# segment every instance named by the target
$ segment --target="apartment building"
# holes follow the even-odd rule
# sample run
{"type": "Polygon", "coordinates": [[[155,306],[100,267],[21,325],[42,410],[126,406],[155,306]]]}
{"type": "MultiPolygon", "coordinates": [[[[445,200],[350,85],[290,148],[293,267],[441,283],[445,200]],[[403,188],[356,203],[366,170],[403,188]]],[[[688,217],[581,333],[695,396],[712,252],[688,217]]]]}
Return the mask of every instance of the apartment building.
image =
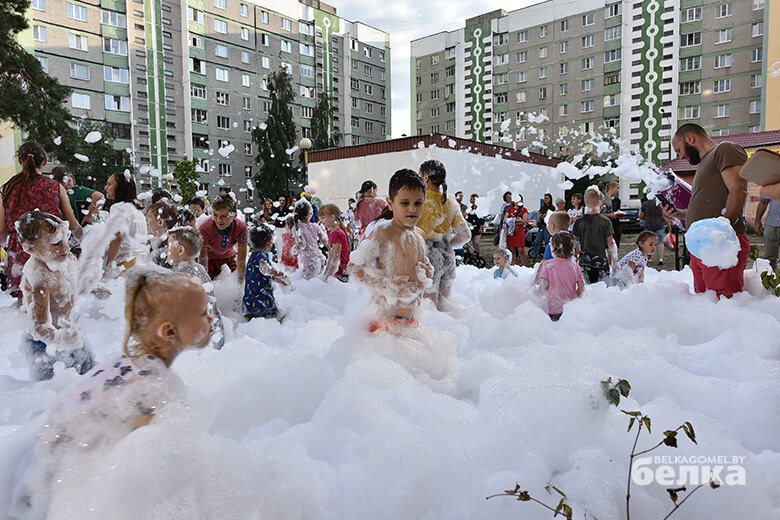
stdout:
{"type": "Polygon", "coordinates": [[[267,86],[267,76],[283,67],[292,75],[296,96],[292,111],[301,137],[310,136],[311,119],[319,92],[332,94],[336,111],[330,126],[344,135],[344,145],[383,140],[390,134],[390,61],[389,34],[368,25],[338,17],[335,7],[313,0],[187,0],[182,2],[142,0],[34,0],[31,11],[32,51],[49,73],[74,90],[69,105],[75,116],[106,122],[118,131],[117,147],[131,149],[134,163],[140,168],[142,188],[151,187],[159,176],[164,177],[185,156],[197,158],[203,170],[201,182],[213,195],[218,189],[240,191],[247,203],[255,196],[246,183],[257,172],[256,153],[251,130],[265,122],[271,104],[267,86]],[[231,146],[234,151],[224,155],[218,152],[231,146]]]}
{"type": "Polygon", "coordinates": [[[555,155],[571,132],[601,131],[614,128],[617,135],[631,142],[657,163],[669,158],[670,133],[682,122],[697,122],[716,135],[762,130],[767,64],[764,56],[768,11],[763,0],[732,1],[688,0],[551,0],[509,12],[499,10],[468,19],[462,29],[430,35],[411,42],[412,131],[419,134],[440,133],[542,151],[555,155]]]}

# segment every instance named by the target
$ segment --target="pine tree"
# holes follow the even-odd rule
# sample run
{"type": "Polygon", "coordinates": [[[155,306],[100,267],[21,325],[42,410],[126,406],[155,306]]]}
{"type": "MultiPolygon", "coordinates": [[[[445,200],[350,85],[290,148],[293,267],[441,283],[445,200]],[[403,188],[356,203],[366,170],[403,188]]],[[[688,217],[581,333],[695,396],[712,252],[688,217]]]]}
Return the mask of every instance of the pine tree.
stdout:
{"type": "Polygon", "coordinates": [[[176,164],[173,174],[178,183],[179,193],[185,203],[189,200],[194,197],[197,189],[197,182],[201,175],[196,168],[198,160],[194,159],[189,160],[186,156],[176,164]]]}
{"type": "Polygon", "coordinates": [[[28,135],[28,139],[40,142],[47,150],[52,149],[54,136],[71,137],[75,132],[69,124],[73,118],[64,106],[71,90],[60,84],[53,78],[44,72],[39,61],[16,41],[17,34],[29,27],[25,12],[30,8],[30,0],[3,0],[0,4],[0,94],[0,119],[10,121],[28,135]]]}
{"type": "Polygon", "coordinates": [[[267,84],[271,101],[268,119],[253,130],[253,141],[258,145],[258,155],[256,159],[260,166],[258,173],[255,177],[255,185],[261,197],[274,199],[281,194],[287,195],[292,184],[302,184],[303,180],[300,168],[296,167],[292,156],[297,134],[293,120],[291,106],[295,96],[292,86],[291,77],[284,68],[268,76],[267,84]]]}
{"type": "Polygon", "coordinates": [[[319,150],[338,147],[341,139],[341,134],[336,130],[332,128],[332,123],[335,111],[331,96],[323,92],[319,95],[317,104],[313,111],[311,122],[312,138],[312,146],[313,150],[319,150]]]}

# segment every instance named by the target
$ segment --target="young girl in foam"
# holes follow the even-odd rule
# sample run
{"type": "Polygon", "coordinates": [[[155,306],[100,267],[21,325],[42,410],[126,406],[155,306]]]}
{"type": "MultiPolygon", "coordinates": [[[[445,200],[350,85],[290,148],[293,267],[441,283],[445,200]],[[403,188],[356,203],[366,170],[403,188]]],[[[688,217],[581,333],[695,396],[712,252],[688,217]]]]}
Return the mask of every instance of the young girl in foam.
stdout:
{"type": "Polygon", "coordinates": [[[552,321],[558,321],[563,313],[563,305],[567,302],[582,295],[584,288],[584,281],[581,267],[571,259],[574,248],[574,239],[570,232],[560,231],[551,238],[551,248],[554,258],[543,263],[540,269],[541,288],[547,292],[547,311],[552,321]]]}
{"type": "Polygon", "coordinates": [[[302,277],[307,280],[316,277],[322,272],[325,262],[325,258],[319,248],[318,238],[324,245],[328,245],[328,239],[321,227],[317,224],[310,222],[313,214],[311,204],[305,199],[301,199],[296,203],[294,213],[294,225],[293,234],[298,254],[298,259],[302,269],[302,277]]]}
{"type": "Polygon", "coordinates": [[[200,348],[208,344],[211,324],[206,294],[201,285],[186,275],[154,267],[137,266],[128,273],[126,304],[127,330],[122,353],[114,355],[95,368],[77,385],[68,389],[50,412],[43,430],[36,443],[27,468],[20,468],[19,475],[24,475],[14,487],[14,516],[24,518],[48,518],[53,510],[51,499],[61,490],[73,485],[72,480],[80,465],[88,463],[90,454],[109,448],[137,428],[147,425],[156,417],[164,417],[167,404],[183,399],[184,389],[182,381],[169,368],[182,351],[189,347],[200,348]]]}
{"type": "Polygon", "coordinates": [[[150,244],[151,251],[149,258],[152,263],[163,267],[170,268],[171,266],[167,259],[168,237],[168,232],[177,225],[179,218],[179,212],[175,205],[165,200],[161,200],[152,204],[146,214],[147,228],[151,235],[150,244]]]}
{"type": "Polygon", "coordinates": [[[294,221],[294,217],[291,215],[285,219],[285,231],[281,234],[282,243],[281,252],[282,250],[281,261],[285,270],[289,273],[296,271],[299,267],[298,259],[295,250],[295,239],[293,235],[294,221]]]}
{"type": "Polygon", "coordinates": [[[648,258],[654,254],[658,246],[658,235],[653,231],[644,230],[638,235],[636,241],[637,247],[622,258],[619,263],[620,268],[622,273],[628,271],[632,282],[641,283],[644,281],[644,273],[647,266],[648,258]]]}
{"type": "Polygon", "coordinates": [[[257,318],[270,318],[279,316],[273,292],[272,280],[287,286],[291,285],[289,278],[283,273],[273,267],[270,251],[273,245],[273,229],[265,225],[260,225],[250,229],[250,240],[255,251],[250,255],[245,282],[242,306],[244,317],[248,319],[257,318]]]}
{"type": "Polygon", "coordinates": [[[341,212],[337,206],[333,204],[328,204],[321,207],[319,214],[321,222],[328,231],[329,251],[328,262],[324,274],[325,279],[332,276],[340,281],[346,283],[350,279],[347,270],[350,258],[350,250],[347,231],[342,222],[341,212]]]}
{"type": "Polygon", "coordinates": [[[146,220],[140,209],[135,182],[128,170],[122,173],[116,173],[110,176],[105,187],[106,197],[111,203],[107,222],[118,230],[114,239],[110,244],[106,261],[108,273],[114,270],[114,264],[120,273],[129,269],[146,257],[149,252],[146,242],[148,238],[146,220]]]}

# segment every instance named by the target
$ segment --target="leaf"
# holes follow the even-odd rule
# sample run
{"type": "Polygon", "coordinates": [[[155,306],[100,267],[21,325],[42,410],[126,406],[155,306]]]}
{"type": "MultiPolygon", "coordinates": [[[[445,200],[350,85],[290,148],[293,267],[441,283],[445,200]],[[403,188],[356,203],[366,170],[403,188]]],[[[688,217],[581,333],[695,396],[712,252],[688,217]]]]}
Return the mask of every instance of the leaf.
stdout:
{"type": "Polygon", "coordinates": [[[691,423],[686,421],[682,426],[683,429],[686,434],[690,440],[696,444],[697,444],[693,427],[691,423]]]}
{"type": "Polygon", "coordinates": [[[565,494],[561,490],[554,486],[552,486],[553,489],[560,494],[563,498],[567,498],[565,494]]]}
{"type": "Polygon", "coordinates": [[[554,514],[553,518],[557,517],[560,512],[563,508],[565,504],[564,503],[564,499],[562,498],[559,503],[554,512],[554,514]]]}
{"type": "Polygon", "coordinates": [[[717,489],[721,485],[720,483],[713,480],[714,481],[710,481],[710,487],[713,489],[717,489]]]}
{"type": "Polygon", "coordinates": [[[530,501],[531,499],[530,495],[527,491],[523,491],[518,494],[518,496],[517,500],[520,501],[530,501]]]}
{"type": "Polygon", "coordinates": [[[636,419],[633,417],[631,417],[629,423],[628,427],[627,432],[631,431],[631,427],[632,428],[634,423],[636,419]]]}
{"type": "Polygon", "coordinates": [[[641,416],[641,411],[628,412],[624,410],[621,410],[621,412],[625,414],[633,417],[637,417],[641,416]]]}
{"type": "Polygon", "coordinates": [[[568,505],[564,505],[564,513],[565,517],[569,520],[572,520],[573,514],[572,508],[568,505]]]}
{"type": "Polygon", "coordinates": [[[663,442],[663,444],[664,444],[671,447],[677,447],[676,432],[674,431],[668,430],[663,433],[666,437],[663,442]]]}
{"type": "Polygon", "coordinates": [[[630,384],[627,380],[623,379],[620,379],[615,386],[623,397],[628,397],[631,388],[630,384]]]}
{"type": "Polygon", "coordinates": [[[651,433],[651,422],[650,417],[645,417],[644,416],[643,421],[648,431],[648,433],[651,433]]]}
{"type": "Polygon", "coordinates": [[[677,502],[678,496],[678,492],[685,491],[686,491],[686,487],[682,486],[684,487],[674,488],[670,488],[666,490],[669,494],[672,501],[676,504],[677,502]]]}
{"type": "Polygon", "coordinates": [[[606,393],[606,397],[609,403],[618,406],[618,405],[620,401],[620,396],[619,391],[614,388],[610,388],[606,393]]]}

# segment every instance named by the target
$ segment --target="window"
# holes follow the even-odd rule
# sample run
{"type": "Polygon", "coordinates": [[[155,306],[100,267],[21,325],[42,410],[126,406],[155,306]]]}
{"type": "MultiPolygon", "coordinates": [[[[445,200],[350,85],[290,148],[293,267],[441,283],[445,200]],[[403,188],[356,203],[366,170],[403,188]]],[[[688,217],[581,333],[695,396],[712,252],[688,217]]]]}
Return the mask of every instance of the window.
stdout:
{"type": "Polygon", "coordinates": [[[299,67],[301,77],[305,77],[314,78],[314,69],[312,66],[301,64],[299,67]]]}
{"type": "Polygon", "coordinates": [[[620,83],[620,74],[619,72],[615,72],[613,73],[605,74],[604,79],[604,86],[620,83]]]}
{"type": "Polygon", "coordinates": [[[33,34],[34,40],[42,42],[46,42],[47,40],[46,27],[38,25],[33,25],[33,34]]]}
{"type": "Polygon", "coordinates": [[[373,122],[367,121],[364,122],[364,127],[367,132],[373,132],[373,122]]]}
{"type": "MultiPolygon", "coordinates": [[[[364,106],[366,113],[371,114],[373,114],[374,109],[374,105],[371,103],[366,102],[364,105],[364,106]]],[[[438,100],[438,95],[437,98],[438,100]]]]}
{"type": "Polygon", "coordinates": [[[539,58],[542,59],[547,57],[548,55],[548,47],[546,46],[539,48],[539,58]]]}
{"type": "Polygon", "coordinates": [[[608,63],[620,60],[622,55],[622,48],[612,49],[614,50],[605,51],[604,62],[608,63]]]}
{"type": "Polygon", "coordinates": [[[228,47],[224,45],[219,44],[215,44],[215,55],[218,57],[224,58],[228,58],[228,47]]]}
{"type": "Polygon", "coordinates": [[[719,55],[714,58],[714,69],[729,67],[732,65],[732,58],[731,54],[725,54],[723,55],[719,55]]]}
{"type": "Polygon", "coordinates": [[[439,73],[438,72],[430,74],[430,83],[435,83],[439,81],[439,73]]]}
{"type": "MultiPolygon", "coordinates": [[[[384,63],[385,61],[385,55],[384,51],[379,51],[378,53],[379,61],[384,63]]],[[[454,48],[453,51],[453,55],[450,57],[454,58],[454,48]]]]}
{"type": "Polygon", "coordinates": [[[494,77],[494,84],[499,85],[500,85],[508,83],[508,73],[504,73],[500,74],[496,74],[494,77]]]}
{"type": "Polygon", "coordinates": [[[292,31],[292,24],[291,20],[286,18],[282,18],[281,21],[281,26],[282,30],[290,32],[292,31]]]}
{"type": "Polygon", "coordinates": [[[301,43],[300,45],[299,43],[299,53],[302,55],[313,57],[315,55],[313,46],[301,43]]]}
{"type": "Polygon", "coordinates": [[[581,80],[581,91],[584,92],[591,91],[593,88],[594,84],[594,80],[592,78],[590,79],[581,80]]]}
{"type": "Polygon", "coordinates": [[[192,122],[200,124],[207,124],[207,110],[201,109],[192,108],[191,110],[192,122]]]}
{"type": "Polygon", "coordinates": [[[549,30],[549,26],[547,25],[545,25],[540,27],[540,38],[544,38],[544,37],[548,36],[549,30]]]}
{"type": "Polygon", "coordinates": [[[301,97],[310,98],[314,98],[314,88],[301,85],[300,88],[300,93],[301,97]]]}
{"type": "Polygon", "coordinates": [[[454,95],[455,91],[455,84],[445,85],[445,97],[448,97],[454,95]]]}
{"type": "MultiPolygon", "coordinates": [[[[445,131],[455,131],[456,129],[456,121],[454,120],[450,120],[445,122],[445,131]]],[[[381,133],[385,133],[384,131],[381,133]]]]}
{"type": "Polygon", "coordinates": [[[126,28],[126,14],[116,12],[112,11],[104,10],[102,12],[102,23],[108,25],[120,28],[126,28]]]}
{"type": "Polygon", "coordinates": [[[761,113],[761,104],[760,100],[754,100],[749,102],[749,113],[752,114],[756,114],[761,113]]]}
{"type": "Polygon", "coordinates": [[[250,32],[248,28],[241,27],[240,32],[240,38],[245,41],[249,41],[250,37],[250,32]]]}
{"type": "Polygon", "coordinates": [[[560,66],[560,74],[563,74],[561,75],[567,74],[569,69],[569,65],[568,62],[562,62],[564,63],[560,63],[559,68],[560,66]]]}
{"type": "Polygon", "coordinates": [[[717,94],[718,93],[729,92],[731,89],[731,79],[724,79],[722,80],[715,80],[714,85],[713,92],[717,94]]]}
{"type": "Polygon", "coordinates": [[[595,61],[593,57],[588,57],[590,58],[585,58],[581,59],[581,66],[582,70],[586,70],[594,68],[594,65],[595,61]]]}
{"type": "Polygon", "coordinates": [[[241,5],[240,3],[240,15],[243,17],[248,17],[248,5],[242,3],[241,5]]]}
{"type": "Polygon", "coordinates": [[[716,17],[721,18],[731,16],[733,13],[733,3],[727,3],[716,6],[716,17]]]}
{"type": "Polygon", "coordinates": [[[539,88],[539,99],[546,99],[547,97],[547,87],[541,87],[543,88],[539,88]]]}
{"type": "Polygon", "coordinates": [[[229,93],[217,91],[215,94],[215,98],[216,102],[218,105],[229,106],[230,102],[229,93]]]}
{"type": "Polygon", "coordinates": [[[752,37],[758,37],[763,36],[763,22],[760,22],[752,24],[752,37]]]}
{"type": "Polygon", "coordinates": [[[681,18],[681,23],[684,23],[696,21],[700,21],[702,17],[702,7],[696,7],[694,8],[690,8],[683,10],[681,18]]]}
{"type": "Polygon", "coordinates": [[[73,108],[91,109],[91,97],[89,94],[85,94],[73,92],[71,96],[71,100],[73,108]]]}
{"type": "Polygon", "coordinates": [[[559,108],[559,116],[562,117],[566,116],[568,113],[568,105],[560,105],[559,108]]]}
{"type": "Polygon", "coordinates": [[[701,33],[702,32],[698,31],[693,33],[683,34],[682,33],[680,42],[681,47],[685,47],[689,46],[700,45],[701,43],[701,33]]]}
{"type": "Polygon", "coordinates": [[[684,71],[699,70],[701,69],[701,56],[693,56],[695,57],[682,58],[680,61],[680,71],[684,71]]]}
{"type": "Polygon", "coordinates": [[[440,109],[439,107],[435,107],[431,109],[430,110],[430,117],[432,118],[439,117],[440,115],[440,109]]]}
{"type": "MultiPolygon", "coordinates": [[[[448,67],[445,70],[445,77],[454,77],[455,75],[455,65],[448,67]]],[[[382,79],[386,79],[384,77],[385,70],[382,71],[383,77],[382,79]]]]}
{"type": "Polygon", "coordinates": [[[247,97],[243,97],[242,100],[242,108],[246,110],[251,110],[251,98],[247,97]]]}
{"type": "MultiPolygon", "coordinates": [[[[191,33],[190,45],[197,48],[204,48],[204,41],[202,37],[198,35],[192,35],[191,33]]],[[[143,56],[145,52],[141,51],[141,56],[143,56]]],[[[137,56],[138,55],[138,51],[136,51],[137,56]]]]}
{"type": "Polygon", "coordinates": [[[548,67],[541,67],[539,70],[539,75],[540,79],[542,79],[547,78],[548,74],[548,67]]]}
{"type": "Polygon", "coordinates": [[[87,36],[78,35],[70,32],[69,37],[69,44],[70,48],[83,51],[88,51],[88,40],[87,36]]]}
{"type": "Polygon", "coordinates": [[[614,106],[618,105],[618,101],[619,99],[617,94],[611,94],[613,95],[608,95],[604,97],[604,106],[607,107],[614,106]]]}
{"type": "Polygon", "coordinates": [[[730,113],[730,104],[723,104],[719,105],[713,105],[713,118],[722,118],[729,117],[730,113]]]}
{"type": "Polygon", "coordinates": [[[582,16],[582,25],[583,27],[588,26],[595,24],[595,15],[594,13],[590,13],[582,16]]]}
{"type": "Polygon", "coordinates": [[[130,98],[125,96],[106,94],[105,97],[105,106],[106,110],[112,110],[126,112],[130,112],[130,98]]]}
{"type": "Polygon", "coordinates": [[[242,86],[246,87],[250,87],[251,86],[250,75],[245,73],[242,73],[242,86]]]}
{"type": "Polygon", "coordinates": [[[205,62],[197,58],[190,57],[190,72],[201,74],[205,74],[206,72],[205,62]]]}
{"type": "Polygon", "coordinates": [[[217,81],[228,82],[229,80],[229,71],[226,69],[224,69],[217,67],[215,69],[215,77],[217,81]]]}
{"type": "Polygon", "coordinates": [[[714,136],[725,136],[729,135],[729,129],[717,129],[712,131],[711,135],[714,136]]]}
{"type": "Polygon", "coordinates": [[[581,108],[580,112],[582,113],[586,113],[593,112],[594,110],[594,103],[593,99],[588,101],[582,101],[581,104],[581,108]]]}
{"type": "Polygon", "coordinates": [[[204,15],[203,11],[188,7],[188,20],[200,24],[204,24],[204,15]]]}
{"type": "Polygon", "coordinates": [[[430,91],[430,98],[431,100],[435,100],[439,99],[440,95],[440,91],[437,89],[430,91]]]}
{"type": "Polygon", "coordinates": [[[569,42],[567,41],[564,41],[560,42],[560,53],[563,54],[568,52],[569,46],[569,42]]]}
{"type": "Polygon", "coordinates": [[[732,29],[725,29],[716,31],[716,37],[715,44],[727,43],[732,41],[732,29]]]}
{"type": "Polygon", "coordinates": [[[517,43],[522,43],[527,42],[528,38],[528,34],[527,30],[524,30],[517,33],[517,43]]]}
{"type": "Polygon", "coordinates": [[[41,68],[44,72],[48,73],[48,58],[43,57],[39,56],[36,56],[41,66],[41,68]]]}
{"type": "Polygon", "coordinates": [[[270,67],[270,60],[268,57],[264,56],[261,59],[263,69],[264,68],[269,69],[270,67]]]}
{"type": "MultiPolygon", "coordinates": [[[[249,156],[253,155],[252,154],[252,144],[250,143],[244,143],[244,155],[249,156]]],[[[251,131],[251,122],[250,125],[250,130],[248,131],[251,131]]]]}
{"type": "Polygon", "coordinates": [[[586,48],[593,47],[595,43],[595,40],[593,35],[587,35],[589,36],[582,37],[582,48],[586,48]]]}
{"type": "Polygon", "coordinates": [[[559,85],[559,95],[564,96],[568,94],[568,84],[563,84],[559,85]]]}
{"type": "Polygon", "coordinates": [[[700,81],[694,81],[688,82],[680,83],[680,96],[685,95],[700,94],[700,81]]]}
{"type": "Polygon", "coordinates": [[[214,20],[214,31],[218,33],[225,34],[227,34],[227,28],[228,30],[227,22],[223,20],[215,19],[214,20]]]}
{"type": "Polygon", "coordinates": [[[263,112],[265,113],[269,113],[272,104],[271,101],[263,101],[263,112]]]}
{"type": "Polygon", "coordinates": [[[560,32],[565,32],[569,30],[569,19],[560,21],[560,32]]]}
{"type": "Polygon", "coordinates": [[[751,54],[751,61],[755,63],[755,62],[759,62],[762,61],[762,48],[760,47],[758,48],[752,49],[751,54]]]}
{"type": "Polygon", "coordinates": [[[104,52],[114,54],[125,56],[127,55],[127,42],[110,38],[104,38],[104,52]]]}
{"type": "Polygon", "coordinates": [[[218,172],[220,176],[228,177],[232,176],[232,165],[228,164],[227,164],[222,163],[218,164],[218,172]]]}
{"type": "Polygon", "coordinates": [[[281,50],[282,52],[291,53],[292,51],[292,46],[291,42],[286,40],[282,40],[281,43],[281,50]]]}
{"type": "Polygon", "coordinates": [[[45,0],[33,0],[32,5],[33,9],[43,11],[45,11],[46,7],[45,6],[45,0]]]}
{"type": "Polygon", "coordinates": [[[605,41],[609,41],[621,38],[622,36],[622,26],[616,26],[605,29],[604,38],[605,41]]]}
{"type": "Polygon", "coordinates": [[[191,97],[201,99],[206,99],[206,86],[194,83],[191,83],[190,88],[191,93],[191,97]]]}
{"type": "MultiPolygon", "coordinates": [[[[430,64],[433,65],[437,65],[439,62],[439,56],[437,55],[435,55],[430,57],[430,64]]],[[[498,37],[499,36],[495,37],[498,38],[498,37]]]]}
{"type": "Polygon", "coordinates": [[[622,11],[622,3],[615,3],[617,4],[608,5],[605,9],[605,19],[613,18],[613,17],[621,15],[622,11]]]}
{"type": "Polygon", "coordinates": [[[227,6],[226,3],[227,0],[213,0],[213,5],[218,8],[222,9],[226,9],[227,6]]]}
{"type": "Polygon", "coordinates": [[[764,4],[766,2],[763,0],[753,0],[753,10],[759,10],[764,8],[764,4]]]}
{"type": "Polygon", "coordinates": [[[368,58],[371,58],[372,54],[372,49],[368,47],[364,47],[363,50],[364,56],[368,58]]]}
{"type": "Polygon", "coordinates": [[[522,71],[517,73],[517,82],[519,83],[523,83],[527,81],[527,71],[522,71]]]}
{"type": "Polygon", "coordinates": [[[87,22],[87,11],[86,7],[68,3],[67,6],[67,14],[68,18],[74,19],[80,21],[87,22]]]}
{"type": "Polygon", "coordinates": [[[269,13],[266,11],[261,11],[261,19],[262,23],[269,24],[269,13]]]}
{"type": "Polygon", "coordinates": [[[700,116],[700,106],[684,106],[683,109],[683,119],[698,119],[700,116]]]}
{"type": "MultiPolygon", "coordinates": [[[[450,103],[446,103],[445,109],[447,113],[452,113],[456,111],[456,103],[454,102],[448,102],[450,103]]],[[[506,95],[504,95],[504,103],[507,100],[506,95]]]]}
{"type": "Polygon", "coordinates": [[[750,87],[753,88],[761,88],[763,83],[762,78],[762,74],[755,74],[750,76],[750,87]]]}
{"type": "Polygon", "coordinates": [[[516,93],[516,101],[519,103],[523,103],[527,101],[527,92],[523,91],[521,92],[516,93]]]}
{"type": "Polygon", "coordinates": [[[508,54],[502,54],[498,55],[495,55],[494,60],[493,62],[494,66],[504,65],[508,64],[509,60],[508,58],[508,54]]]}
{"type": "Polygon", "coordinates": [[[372,77],[373,73],[373,71],[372,67],[368,65],[364,65],[364,75],[366,75],[368,77],[372,77]]]}
{"type": "Polygon", "coordinates": [[[299,32],[302,34],[309,36],[314,37],[314,27],[312,23],[312,25],[302,22],[299,21],[299,32]]]}
{"type": "Polygon", "coordinates": [[[526,51],[521,51],[516,54],[516,59],[517,63],[523,63],[527,61],[528,57],[528,52],[526,51]]]}
{"type": "Polygon", "coordinates": [[[104,66],[104,77],[105,81],[109,82],[113,82],[125,84],[129,84],[129,73],[128,69],[108,66],[104,66]]]}
{"type": "Polygon", "coordinates": [[[230,121],[229,117],[223,116],[217,116],[217,128],[222,129],[226,129],[224,130],[230,129],[230,121]]]}

